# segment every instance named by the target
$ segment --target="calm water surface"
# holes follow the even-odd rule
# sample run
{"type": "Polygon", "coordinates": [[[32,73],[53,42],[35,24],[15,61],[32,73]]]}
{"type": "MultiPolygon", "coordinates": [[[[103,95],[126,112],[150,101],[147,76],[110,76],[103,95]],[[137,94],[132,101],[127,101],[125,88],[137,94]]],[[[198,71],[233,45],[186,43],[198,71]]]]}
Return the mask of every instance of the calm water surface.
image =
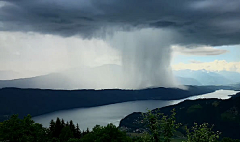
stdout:
{"type": "Polygon", "coordinates": [[[187,98],[186,99],[178,100],[165,101],[163,100],[156,100],[136,101],[126,102],[95,107],[87,108],[83,108],[68,110],[59,111],[35,117],[33,119],[35,122],[43,124],[43,126],[48,127],[51,119],[56,119],[57,117],[62,118],[66,121],[74,120],[73,121],[74,123],[78,123],[81,129],[85,130],[88,128],[92,129],[96,124],[104,126],[108,124],[108,123],[112,123],[117,126],[119,125],[120,120],[129,114],[133,112],[146,112],[146,109],[153,109],[171,105],[179,103],[187,99],[191,99],[192,100],[200,98],[217,98],[226,99],[230,98],[229,95],[233,95],[239,92],[240,91],[226,90],[217,90],[216,92],[201,95],[187,98]]]}

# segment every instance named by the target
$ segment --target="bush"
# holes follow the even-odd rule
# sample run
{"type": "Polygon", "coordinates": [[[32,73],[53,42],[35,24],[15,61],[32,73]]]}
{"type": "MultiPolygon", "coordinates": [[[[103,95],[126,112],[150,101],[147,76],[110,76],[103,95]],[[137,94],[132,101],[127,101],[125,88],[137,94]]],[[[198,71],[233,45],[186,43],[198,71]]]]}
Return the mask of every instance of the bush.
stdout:
{"type": "Polygon", "coordinates": [[[226,137],[222,139],[221,142],[240,142],[240,140],[236,139],[226,138],[226,137]]]}
{"type": "Polygon", "coordinates": [[[149,111],[145,114],[143,114],[144,120],[144,124],[145,122],[148,131],[144,133],[144,136],[142,137],[143,141],[150,142],[162,142],[160,141],[166,142],[170,142],[172,137],[174,136],[174,133],[176,130],[182,124],[176,123],[175,114],[176,116],[175,109],[171,111],[173,112],[172,113],[169,117],[164,115],[161,113],[154,113],[151,111],[149,111]]]}
{"type": "Polygon", "coordinates": [[[20,119],[19,120],[18,115],[12,115],[10,119],[5,121],[0,125],[0,129],[1,139],[2,141],[6,141],[15,142],[15,141],[20,142],[46,142],[47,140],[47,129],[42,127],[42,125],[37,123],[33,123],[35,122],[32,120],[30,115],[27,116],[23,118],[25,119],[20,119]]]}
{"type": "Polygon", "coordinates": [[[89,133],[80,139],[81,141],[82,142],[130,142],[132,141],[130,137],[127,136],[125,132],[120,131],[116,126],[112,124],[108,124],[107,126],[100,126],[98,125],[93,128],[92,132],[89,133]]]}
{"type": "Polygon", "coordinates": [[[217,131],[217,132],[212,131],[213,125],[211,128],[207,123],[201,124],[203,125],[198,125],[196,122],[193,127],[190,129],[189,130],[186,126],[187,137],[187,141],[184,142],[217,142],[219,138],[220,132],[217,131]]]}

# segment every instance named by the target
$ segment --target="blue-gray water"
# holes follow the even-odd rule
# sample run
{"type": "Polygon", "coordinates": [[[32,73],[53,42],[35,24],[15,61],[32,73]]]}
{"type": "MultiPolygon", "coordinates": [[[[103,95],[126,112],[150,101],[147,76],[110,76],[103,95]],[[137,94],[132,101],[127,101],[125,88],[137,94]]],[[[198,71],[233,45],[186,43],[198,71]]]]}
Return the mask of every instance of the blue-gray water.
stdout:
{"type": "Polygon", "coordinates": [[[227,99],[230,97],[227,95],[233,95],[237,93],[239,91],[227,90],[217,90],[215,92],[197,96],[191,97],[185,99],[179,100],[172,100],[170,101],[156,100],[136,101],[126,102],[95,107],[87,108],[83,108],[68,110],[59,111],[39,116],[32,118],[35,122],[43,124],[43,126],[48,127],[51,119],[56,119],[57,117],[62,118],[66,121],[73,120],[74,123],[78,123],[81,129],[85,130],[88,128],[92,129],[96,124],[101,125],[107,125],[108,123],[112,123],[118,126],[121,119],[133,112],[145,112],[147,108],[150,109],[160,108],[162,107],[171,105],[176,104],[183,101],[187,99],[208,98],[216,98],[227,99]]]}

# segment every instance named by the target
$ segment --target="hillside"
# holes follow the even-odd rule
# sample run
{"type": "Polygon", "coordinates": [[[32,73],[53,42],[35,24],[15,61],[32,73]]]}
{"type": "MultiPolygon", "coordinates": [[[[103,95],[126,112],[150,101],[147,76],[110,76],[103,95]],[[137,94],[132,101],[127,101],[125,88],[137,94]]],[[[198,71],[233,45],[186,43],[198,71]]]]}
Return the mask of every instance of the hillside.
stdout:
{"type": "Polygon", "coordinates": [[[184,90],[173,88],[157,88],[138,90],[122,90],[118,89],[104,90],[75,90],[71,91],[65,90],[53,90],[31,89],[5,88],[0,89],[0,121],[4,120],[10,115],[18,113],[20,117],[22,117],[28,114],[35,116],[56,111],[61,110],[86,107],[91,107],[110,104],[130,101],[141,100],[174,100],[186,98],[191,96],[213,92],[220,88],[214,87],[209,87],[199,86],[195,87],[190,85],[188,90],[184,90]]]}
{"type": "MultiPolygon", "coordinates": [[[[48,74],[31,77],[22,77],[25,75],[21,75],[21,79],[17,76],[17,72],[9,71],[10,72],[4,71],[0,71],[0,88],[10,87],[23,88],[28,88],[51,89],[71,90],[80,89],[94,89],[117,88],[138,88],[140,87],[133,84],[138,84],[136,79],[131,81],[135,82],[132,84],[126,81],[126,76],[127,72],[125,72],[121,65],[117,65],[110,64],[92,68],[88,67],[83,67],[75,68],[48,74]]],[[[173,71],[177,84],[188,85],[195,85],[199,86],[210,85],[230,85],[238,83],[240,77],[240,73],[227,71],[217,72],[209,72],[205,70],[191,71],[193,70],[180,70],[178,71],[173,71]]],[[[152,85],[147,85],[144,87],[151,86],[152,85]]]]}
{"type": "Polygon", "coordinates": [[[34,77],[26,78],[15,79],[11,80],[0,80],[0,88],[10,87],[23,88],[46,88],[44,89],[52,88],[56,89],[67,88],[71,85],[71,83],[69,79],[63,75],[58,73],[53,73],[51,74],[34,77]]]}
{"type": "MultiPolygon", "coordinates": [[[[0,78],[0,88],[10,87],[21,88],[29,88],[50,89],[72,90],[77,89],[97,89],[102,88],[100,89],[109,88],[124,88],[122,84],[126,83],[123,79],[123,73],[120,67],[121,66],[113,65],[106,65],[102,66],[93,68],[87,67],[81,67],[67,70],[53,73],[50,73],[45,75],[41,75],[33,77],[23,78],[18,78],[10,80],[1,80],[0,78]]],[[[0,71],[0,75],[1,77],[1,73],[0,71]]]]}
{"type": "MultiPolygon", "coordinates": [[[[214,124],[214,130],[217,130],[223,133],[222,136],[224,137],[228,137],[240,139],[240,134],[239,136],[240,128],[240,94],[239,92],[236,96],[231,98],[227,100],[213,99],[187,100],[179,104],[166,107],[160,109],[160,112],[169,115],[171,110],[175,107],[177,113],[176,118],[177,122],[182,123],[184,127],[185,126],[191,126],[195,123],[201,124],[205,122],[210,124],[214,124]]],[[[119,127],[125,128],[127,131],[131,132],[135,132],[137,129],[140,130],[144,129],[144,124],[141,123],[142,118],[142,114],[139,112],[135,112],[122,119],[119,127]]],[[[183,127],[179,130],[183,132],[183,127]]],[[[152,111],[159,111],[156,109],[152,111]]]]}

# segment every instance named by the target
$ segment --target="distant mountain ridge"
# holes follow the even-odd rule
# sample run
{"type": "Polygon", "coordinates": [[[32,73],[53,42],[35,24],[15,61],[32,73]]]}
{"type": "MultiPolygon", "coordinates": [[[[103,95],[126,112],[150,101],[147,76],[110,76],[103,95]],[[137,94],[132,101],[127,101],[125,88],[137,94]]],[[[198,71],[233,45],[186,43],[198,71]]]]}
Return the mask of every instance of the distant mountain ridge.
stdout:
{"type": "Polygon", "coordinates": [[[40,76],[45,74],[41,72],[39,72],[31,71],[27,70],[19,72],[18,71],[8,70],[0,70],[0,80],[11,80],[18,79],[29,78],[33,77],[37,75],[40,76]]]}
{"type": "Polygon", "coordinates": [[[16,79],[10,80],[0,80],[0,88],[12,87],[23,88],[43,88],[48,89],[52,88],[57,89],[66,88],[70,85],[71,85],[70,81],[68,78],[61,74],[55,73],[51,73],[53,74],[44,75],[35,77],[25,78],[16,79]]]}
{"type": "MultiPolygon", "coordinates": [[[[55,73],[50,73],[50,74],[33,77],[16,79],[10,80],[0,80],[0,88],[8,87],[27,88],[53,89],[71,90],[76,89],[96,89],[119,88],[134,88],[134,86],[129,85],[128,82],[121,66],[109,64],[110,65],[105,65],[97,67],[92,68],[86,67],[77,68],[55,73]]],[[[173,71],[176,80],[179,84],[186,85],[195,85],[199,86],[210,85],[233,85],[240,82],[240,73],[234,72],[225,71],[217,72],[211,72],[204,70],[192,71],[194,70],[181,70],[177,71],[173,71]]],[[[5,71],[6,72],[0,72],[0,78],[4,76],[6,77],[17,78],[18,73],[5,71]]]]}
{"type": "Polygon", "coordinates": [[[194,85],[201,86],[202,84],[200,82],[193,78],[180,77],[176,76],[176,80],[180,83],[184,85],[194,85]]]}
{"type": "Polygon", "coordinates": [[[97,89],[118,88],[124,88],[122,85],[126,82],[123,78],[123,75],[121,71],[121,67],[117,65],[106,65],[102,66],[93,68],[87,67],[76,68],[54,73],[50,73],[50,74],[33,77],[28,78],[24,78],[9,80],[0,80],[0,88],[10,87],[23,88],[30,88],[51,89],[73,90],[76,89],[97,89]]]}
{"type": "MultiPolygon", "coordinates": [[[[190,78],[195,80],[201,84],[202,85],[229,85],[233,84],[240,83],[240,73],[227,71],[213,72],[208,71],[204,70],[199,70],[193,71],[195,70],[180,70],[176,71],[173,71],[173,74],[178,77],[185,78],[190,78]]],[[[196,85],[195,81],[194,83],[193,81],[191,85],[196,85]]],[[[189,83],[188,85],[190,85],[189,83]]]]}

